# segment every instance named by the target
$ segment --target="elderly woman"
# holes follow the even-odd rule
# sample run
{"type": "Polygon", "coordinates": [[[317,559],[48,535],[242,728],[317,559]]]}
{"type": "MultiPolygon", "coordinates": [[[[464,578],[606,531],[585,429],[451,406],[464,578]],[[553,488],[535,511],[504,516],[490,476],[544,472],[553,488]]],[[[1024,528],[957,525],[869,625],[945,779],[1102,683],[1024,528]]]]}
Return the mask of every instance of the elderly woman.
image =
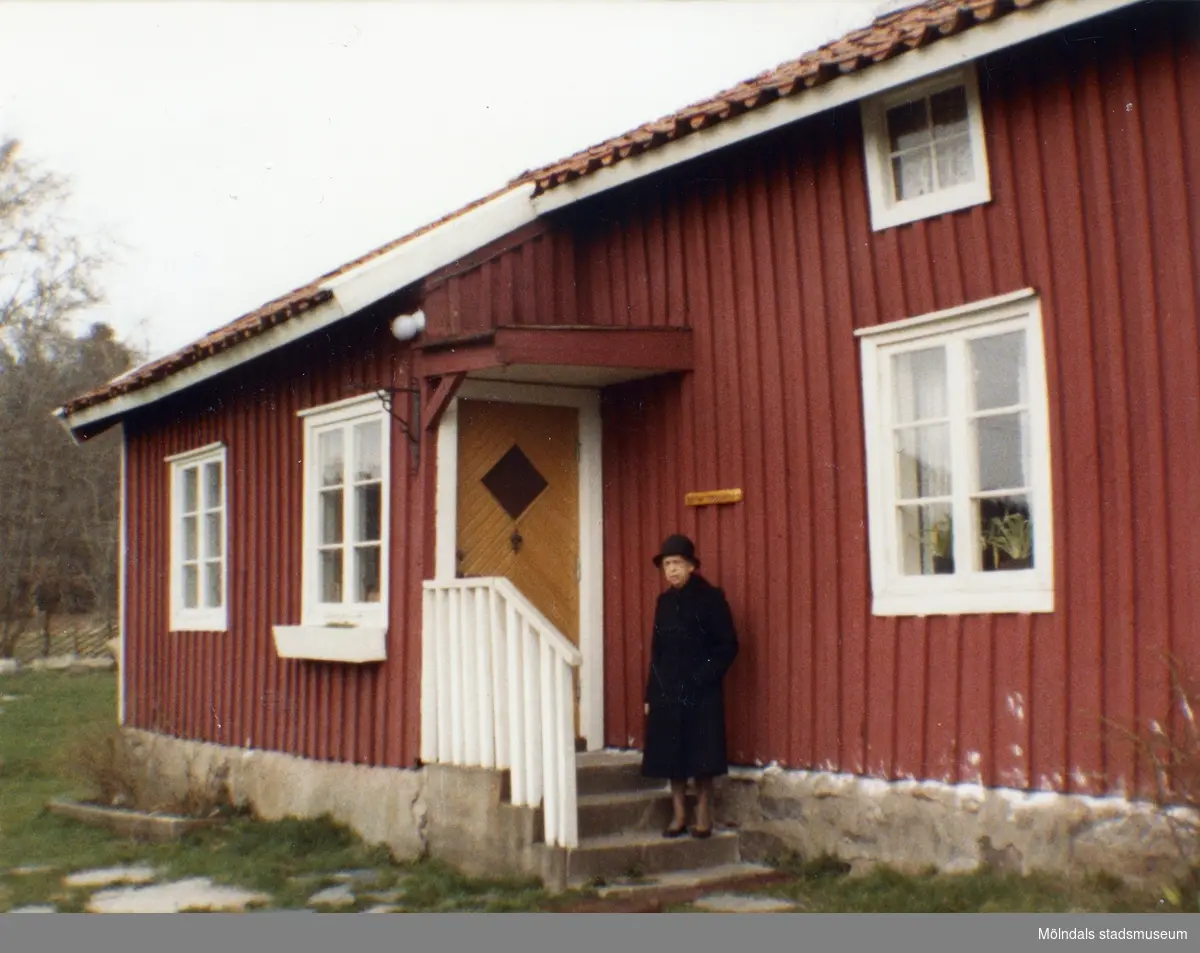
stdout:
{"type": "Polygon", "coordinates": [[[674,815],[663,836],[676,838],[687,832],[686,781],[694,778],[697,794],[696,824],[691,829],[692,837],[710,837],[713,827],[713,777],[727,773],[725,725],[722,680],[738,653],[738,640],[728,603],[721,589],[708,582],[697,571],[700,565],[691,539],[673,534],[653,559],[670,587],[659,596],[655,612],[648,680],[645,695],[646,729],[642,775],[670,780],[674,815]]]}

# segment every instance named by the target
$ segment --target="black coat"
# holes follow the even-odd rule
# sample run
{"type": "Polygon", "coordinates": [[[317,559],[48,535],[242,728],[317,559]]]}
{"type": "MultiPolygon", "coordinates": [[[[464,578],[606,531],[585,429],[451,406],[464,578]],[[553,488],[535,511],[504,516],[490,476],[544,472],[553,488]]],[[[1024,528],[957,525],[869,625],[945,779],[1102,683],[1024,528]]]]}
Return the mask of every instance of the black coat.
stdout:
{"type": "Polygon", "coordinates": [[[738,652],[738,640],[728,603],[722,590],[695,573],[681,589],[668,589],[659,596],[656,607],[645,701],[649,705],[643,759],[643,775],[676,780],[717,776],[727,772],[726,739],[722,681],[738,652]]]}

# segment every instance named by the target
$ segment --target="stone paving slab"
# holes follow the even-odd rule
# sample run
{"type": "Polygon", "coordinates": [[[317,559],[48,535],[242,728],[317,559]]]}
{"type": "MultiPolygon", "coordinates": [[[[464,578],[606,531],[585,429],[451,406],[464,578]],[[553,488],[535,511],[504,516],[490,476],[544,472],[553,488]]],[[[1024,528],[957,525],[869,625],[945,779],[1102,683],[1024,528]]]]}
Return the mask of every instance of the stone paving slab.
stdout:
{"type": "Polygon", "coordinates": [[[794,911],[798,908],[790,901],[772,897],[729,894],[717,894],[697,899],[693,905],[700,909],[713,912],[734,913],[769,913],[794,911]]]}
{"type": "Polygon", "coordinates": [[[91,898],[86,906],[87,912],[100,913],[175,913],[195,911],[243,912],[248,905],[268,903],[271,898],[267,895],[232,887],[215,885],[208,878],[194,878],[183,881],[140,887],[126,887],[102,891],[91,898]]]}
{"type": "Polygon", "coordinates": [[[64,878],[64,884],[69,887],[94,888],[107,887],[119,884],[144,884],[155,880],[156,872],[152,867],[142,865],[122,866],[79,871],[64,878]]]}

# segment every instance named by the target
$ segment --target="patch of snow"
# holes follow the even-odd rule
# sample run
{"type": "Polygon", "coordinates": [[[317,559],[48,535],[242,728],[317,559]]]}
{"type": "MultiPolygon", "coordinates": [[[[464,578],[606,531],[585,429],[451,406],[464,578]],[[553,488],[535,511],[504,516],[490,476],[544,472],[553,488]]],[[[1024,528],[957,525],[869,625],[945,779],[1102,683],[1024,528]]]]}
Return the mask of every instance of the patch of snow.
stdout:
{"type": "Polygon", "coordinates": [[[86,907],[89,913],[177,913],[193,911],[209,911],[242,912],[248,905],[268,903],[271,899],[268,895],[247,891],[240,888],[214,885],[208,878],[195,878],[178,882],[141,887],[128,887],[102,891],[91,898],[86,907]]]}
{"type": "Polygon", "coordinates": [[[56,908],[52,906],[26,906],[8,911],[11,913],[53,913],[57,912],[56,908]]]}
{"type": "Polygon", "coordinates": [[[118,884],[144,884],[155,880],[156,872],[152,867],[142,865],[92,869],[77,872],[64,878],[64,884],[69,887],[91,888],[112,886],[118,884]]]}
{"type": "Polygon", "coordinates": [[[981,754],[977,751],[972,751],[967,753],[967,763],[976,768],[981,762],[981,754]]]}
{"type": "Polygon", "coordinates": [[[398,913],[403,912],[404,908],[393,905],[382,904],[373,906],[365,911],[365,913],[375,914],[398,913]]]}
{"type": "Polygon", "coordinates": [[[796,905],[788,901],[771,897],[728,894],[717,894],[697,899],[693,904],[698,908],[715,912],[736,913],[765,913],[795,911],[796,905]]]}
{"type": "Polygon", "coordinates": [[[378,883],[381,877],[380,871],[368,868],[366,869],[343,870],[334,874],[332,879],[339,883],[348,884],[356,884],[370,886],[378,883]]]}
{"type": "Polygon", "coordinates": [[[319,906],[340,907],[353,905],[356,901],[353,893],[347,885],[343,884],[327,888],[311,896],[307,902],[309,906],[319,906]]]}

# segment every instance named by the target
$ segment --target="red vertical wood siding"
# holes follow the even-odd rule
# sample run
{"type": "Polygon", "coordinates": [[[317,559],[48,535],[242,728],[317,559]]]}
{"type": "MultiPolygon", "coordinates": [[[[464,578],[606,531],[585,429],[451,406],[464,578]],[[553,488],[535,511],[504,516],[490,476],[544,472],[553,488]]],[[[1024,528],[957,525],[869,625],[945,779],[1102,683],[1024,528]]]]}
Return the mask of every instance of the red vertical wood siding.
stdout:
{"type": "MultiPolygon", "coordinates": [[[[728,591],[742,634],[742,653],[729,678],[729,746],[734,762],[1081,792],[1145,789],[1148,779],[1130,743],[1102,723],[1171,718],[1167,652],[1200,675],[1200,552],[1186,534],[1200,519],[1200,194],[1186,184],[1200,179],[1200,25],[1180,3],[1108,16],[1067,41],[1055,36],[989,58],[979,71],[994,200],[987,205],[880,233],[870,231],[858,109],[849,106],[580,204],[533,237],[491,249],[475,263],[429,283],[424,302],[430,336],[469,334],[507,323],[692,327],[696,372],[605,389],[603,404],[606,743],[640,745],[650,615],[659,584],[648,558],[665,534],[679,529],[696,537],[707,573],[728,591]],[[1031,286],[1042,298],[1051,420],[1057,607],[1055,614],[884,619],[871,617],[860,375],[855,330],[1031,286]],[[688,489],[744,488],[744,504],[693,509],[682,504],[688,489]]],[[[419,748],[420,582],[433,559],[434,446],[426,437],[420,472],[412,475],[407,441],[393,432],[391,627],[387,665],[362,667],[283,662],[275,657],[269,626],[299,619],[300,408],[341,398],[345,381],[407,380],[406,358],[385,331],[360,328],[256,364],[209,410],[198,391],[178,413],[130,427],[129,721],[189,737],[379,764],[409,764],[419,748]],[[231,443],[233,630],[225,635],[167,634],[165,455],[218,439],[231,443]]]]}
{"type": "Polygon", "coordinates": [[[608,389],[605,403],[607,742],[641,743],[641,684],[656,580],[647,558],[664,534],[678,528],[696,535],[707,573],[728,591],[741,627],[743,651],[729,678],[730,745],[733,761],[1078,792],[1144,788],[1149,781],[1130,744],[1103,723],[1171,719],[1167,652],[1200,676],[1200,551],[1187,541],[1200,507],[1200,342],[1200,201],[1185,184],[1200,172],[1200,36],[1195,18],[1168,4],[1111,18],[1078,43],[1050,38],[990,59],[980,74],[994,198],[988,205],[877,234],[870,231],[857,107],[842,109],[594,201],[575,230],[580,320],[598,323],[688,323],[695,330],[697,368],[682,380],[641,382],[608,389]],[[1053,459],[1057,608],[1054,614],[879,619],[871,617],[860,380],[854,330],[1027,287],[1039,291],[1044,316],[1053,459]],[[747,493],[738,506],[690,510],[682,504],[685,490],[736,486],[747,493]]]}
{"type": "Polygon", "coordinates": [[[127,716],[130,726],[221,744],[278,750],[323,760],[403,766],[413,763],[419,748],[419,690],[420,586],[429,554],[422,522],[432,490],[433,439],[422,448],[421,472],[414,474],[409,443],[397,424],[391,436],[391,540],[388,661],[378,665],[341,665],[279,659],[273,646],[272,625],[300,622],[303,425],[299,410],[408,380],[408,357],[389,333],[386,320],[351,322],[351,328],[300,342],[244,371],[231,372],[218,388],[197,388],[128,426],[129,554],[126,678],[130,679],[127,716]],[[229,631],[221,633],[169,632],[168,553],[169,549],[168,470],[164,457],[217,441],[227,444],[229,631]]]}

